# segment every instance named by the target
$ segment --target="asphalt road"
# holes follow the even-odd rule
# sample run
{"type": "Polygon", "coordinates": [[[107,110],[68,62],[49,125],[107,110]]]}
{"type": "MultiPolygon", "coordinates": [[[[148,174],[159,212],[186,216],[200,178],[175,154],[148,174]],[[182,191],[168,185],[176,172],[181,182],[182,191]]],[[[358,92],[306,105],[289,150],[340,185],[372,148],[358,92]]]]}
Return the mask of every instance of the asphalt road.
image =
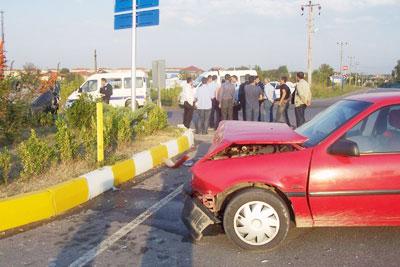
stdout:
{"type": "MultiPolygon", "coordinates": [[[[190,178],[189,168],[185,167],[177,169],[159,168],[122,186],[119,191],[110,191],[57,219],[21,229],[13,233],[6,233],[0,240],[0,267],[23,266],[76,266],[83,264],[87,266],[399,266],[400,228],[336,228],[292,229],[285,244],[278,249],[270,252],[261,251],[253,252],[243,251],[234,246],[225,236],[220,227],[213,227],[201,241],[195,244],[188,239],[188,232],[180,220],[180,215],[184,200],[181,191],[181,185],[190,178]]],[[[207,151],[212,135],[195,137],[199,148],[194,152],[196,158],[200,157],[207,151]]],[[[331,103],[321,102],[308,112],[309,118],[331,103]]],[[[171,121],[178,122],[181,115],[179,111],[171,111],[171,121]]]]}

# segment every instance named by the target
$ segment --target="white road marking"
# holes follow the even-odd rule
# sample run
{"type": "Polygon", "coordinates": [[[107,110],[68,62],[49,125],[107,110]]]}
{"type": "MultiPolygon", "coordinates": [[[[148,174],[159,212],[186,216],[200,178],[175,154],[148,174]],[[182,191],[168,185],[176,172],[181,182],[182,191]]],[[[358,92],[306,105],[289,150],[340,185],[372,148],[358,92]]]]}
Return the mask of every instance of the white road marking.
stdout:
{"type": "Polygon", "coordinates": [[[161,200],[152,206],[129,223],[123,227],[111,236],[104,240],[98,245],[90,250],[81,257],[72,263],[69,267],[79,267],[83,266],[93,260],[97,256],[112,246],[116,242],[123,237],[133,230],[160,209],[182,192],[183,188],[183,185],[181,185],[171,193],[161,200]]]}

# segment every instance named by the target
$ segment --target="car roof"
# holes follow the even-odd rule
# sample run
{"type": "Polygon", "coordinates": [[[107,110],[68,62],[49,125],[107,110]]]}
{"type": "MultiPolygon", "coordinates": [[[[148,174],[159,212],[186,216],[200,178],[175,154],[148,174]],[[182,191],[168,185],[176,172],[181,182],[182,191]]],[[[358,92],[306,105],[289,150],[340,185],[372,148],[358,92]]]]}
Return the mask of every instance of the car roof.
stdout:
{"type": "Polygon", "coordinates": [[[395,104],[400,104],[400,92],[378,92],[374,93],[366,93],[347,97],[346,99],[351,100],[355,100],[369,102],[376,104],[386,105],[395,104]]]}

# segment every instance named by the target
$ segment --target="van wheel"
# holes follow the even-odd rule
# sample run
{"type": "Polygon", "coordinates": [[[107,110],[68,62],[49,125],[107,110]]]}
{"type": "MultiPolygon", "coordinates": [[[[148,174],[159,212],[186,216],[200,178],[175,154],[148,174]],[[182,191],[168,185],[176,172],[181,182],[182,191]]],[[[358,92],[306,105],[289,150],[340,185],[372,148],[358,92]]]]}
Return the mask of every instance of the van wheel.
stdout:
{"type": "MultiPolygon", "coordinates": [[[[127,107],[131,108],[132,104],[132,102],[129,98],[125,103],[125,107],[127,107]]],[[[136,107],[139,108],[139,105],[137,101],[136,102],[136,107]]]]}
{"type": "Polygon", "coordinates": [[[251,250],[258,249],[262,249],[266,250],[275,248],[285,239],[289,230],[290,222],[290,216],[289,211],[284,201],[277,195],[271,191],[260,189],[245,189],[237,194],[228,204],[225,210],[223,218],[223,224],[225,232],[230,240],[241,248],[251,250]]]}

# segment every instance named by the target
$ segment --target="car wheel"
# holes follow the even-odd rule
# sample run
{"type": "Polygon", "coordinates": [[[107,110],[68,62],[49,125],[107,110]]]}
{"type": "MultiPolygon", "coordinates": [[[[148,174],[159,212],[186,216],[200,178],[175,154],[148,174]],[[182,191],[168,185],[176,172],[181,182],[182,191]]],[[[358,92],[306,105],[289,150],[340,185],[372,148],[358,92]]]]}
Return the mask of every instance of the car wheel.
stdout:
{"type": "Polygon", "coordinates": [[[245,189],[232,198],[225,210],[223,218],[223,225],[226,234],[233,243],[244,249],[271,249],[277,247],[286,238],[290,224],[290,216],[289,211],[284,201],[277,195],[274,192],[261,189],[245,189]]]}

